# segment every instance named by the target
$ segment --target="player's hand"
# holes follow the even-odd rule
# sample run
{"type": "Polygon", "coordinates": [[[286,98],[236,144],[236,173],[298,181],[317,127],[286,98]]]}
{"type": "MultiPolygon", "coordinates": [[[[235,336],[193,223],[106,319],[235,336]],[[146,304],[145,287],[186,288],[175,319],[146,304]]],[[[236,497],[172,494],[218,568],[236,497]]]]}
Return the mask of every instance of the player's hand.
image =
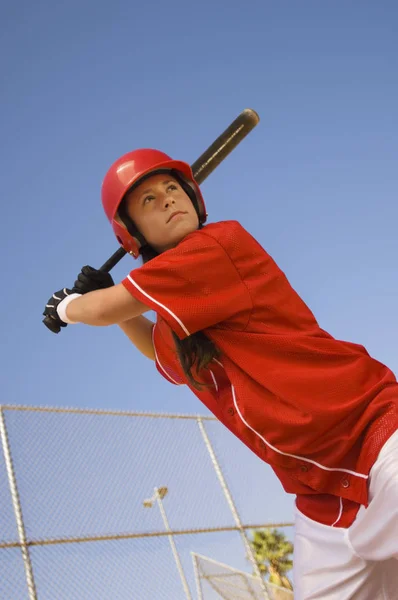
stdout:
{"type": "Polygon", "coordinates": [[[51,330],[56,333],[59,332],[61,327],[66,327],[68,324],[61,320],[57,311],[59,304],[72,293],[72,290],[65,288],[54,293],[48,301],[45,307],[43,314],[46,318],[51,319],[51,330]]]}
{"type": "Polygon", "coordinates": [[[109,273],[97,270],[90,266],[84,266],[78,276],[74,284],[72,291],[80,294],[84,294],[96,290],[108,288],[114,286],[114,281],[109,273]]]}

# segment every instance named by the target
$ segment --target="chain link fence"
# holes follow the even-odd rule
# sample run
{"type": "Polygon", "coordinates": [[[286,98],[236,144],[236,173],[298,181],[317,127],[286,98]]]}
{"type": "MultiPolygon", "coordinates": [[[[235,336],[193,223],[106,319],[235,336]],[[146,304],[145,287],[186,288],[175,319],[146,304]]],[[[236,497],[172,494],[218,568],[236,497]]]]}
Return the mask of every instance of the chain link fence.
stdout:
{"type": "Polygon", "coordinates": [[[210,600],[214,598],[292,600],[292,593],[266,584],[260,577],[250,548],[248,532],[259,527],[291,527],[289,522],[274,523],[271,515],[267,515],[267,501],[270,497],[270,470],[213,417],[15,406],[0,406],[0,429],[3,458],[0,462],[0,600],[210,600]]]}

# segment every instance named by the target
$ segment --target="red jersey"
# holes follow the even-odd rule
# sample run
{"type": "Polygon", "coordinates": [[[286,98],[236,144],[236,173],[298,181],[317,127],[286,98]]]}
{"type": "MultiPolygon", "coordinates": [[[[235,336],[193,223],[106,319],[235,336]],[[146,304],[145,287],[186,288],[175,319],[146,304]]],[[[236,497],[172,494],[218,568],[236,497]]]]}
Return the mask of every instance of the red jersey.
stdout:
{"type": "Polygon", "coordinates": [[[398,384],[392,371],[369,355],[363,346],[335,339],[319,326],[313,314],[289,283],[285,275],[258,242],[236,220],[210,224],[188,235],[178,245],[131,272],[123,283],[132,295],[158,314],[153,336],[158,371],[173,384],[189,384],[178,360],[171,330],[181,339],[202,330],[221,352],[219,360],[215,360],[201,374],[201,381],[213,385],[200,391],[190,387],[194,393],[223,424],[273,469],[287,492],[297,494],[297,507],[308,516],[326,524],[347,527],[353,520],[360,504],[367,505],[369,472],[382,446],[398,427],[398,384]]]}

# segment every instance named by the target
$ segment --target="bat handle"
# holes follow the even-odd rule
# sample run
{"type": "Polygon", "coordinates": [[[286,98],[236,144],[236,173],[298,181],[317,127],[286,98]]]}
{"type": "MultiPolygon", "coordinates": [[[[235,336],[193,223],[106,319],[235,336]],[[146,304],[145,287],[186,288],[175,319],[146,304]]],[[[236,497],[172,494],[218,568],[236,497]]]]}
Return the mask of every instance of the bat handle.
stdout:
{"type": "Polygon", "coordinates": [[[106,272],[110,272],[126,254],[127,253],[125,249],[121,247],[98,269],[101,271],[106,272]]]}
{"type": "MultiPolygon", "coordinates": [[[[121,247],[100,267],[99,271],[108,272],[112,270],[125,255],[127,251],[121,247]]],[[[42,322],[52,333],[59,333],[61,329],[56,319],[46,315],[42,322]]]]}

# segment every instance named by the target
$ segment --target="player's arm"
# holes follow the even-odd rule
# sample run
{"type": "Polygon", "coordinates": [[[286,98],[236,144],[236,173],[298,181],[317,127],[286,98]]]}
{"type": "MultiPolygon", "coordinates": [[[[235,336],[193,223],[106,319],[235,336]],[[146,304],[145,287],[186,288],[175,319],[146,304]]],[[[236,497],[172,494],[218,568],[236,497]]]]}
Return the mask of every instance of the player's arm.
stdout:
{"type": "Polygon", "coordinates": [[[152,335],[154,324],[151,320],[141,315],[118,324],[120,328],[135,346],[143,355],[152,360],[155,360],[155,353],[153,344],[152,335]]]}
{"type": "MultiPolygon", "coordinates": [[[[79,317],[81,322],[97,325],[109,324],[109,320],[112,315],[116,318],[124,318],[126,309],[128,314],[148,310],[146,306],[142,305],[129,294],[129,299],[123,293],[120,301],[118,291],[114,294],[103,294],[108,290],[115,290],[114,282],[110,274],[93,268],[89,266],[84,266],[78,276],[71,290],[65,288],[55,293],[46,305],[45,314],[57,320],[61,327],[65,325],[66,321],[61,321],[58,311],[59,307],[64,313],[64,319],[70,319],[69,312],[71,308],[68,304],[73,304],[70,296],[74,294],[75,302],[79,300],[76,313],[76,303],[72,308],[75,318],[79,317]],[[110,295],[114,303],[109,306],[110,312],[102,310],[110,295]],[[86,306],[81,307],[80,299],[89,294],[86,306]],[[93,292],[102,292],[94,297],[93,292]],[[124,307],[127,300],[127,308],[124,307]],[[118,313],[121,309],[123,314],[118,313]]],[[[149,358],[155,360],[155,355],[152,338],[153,322],[139,314],[117,324],[140,352],[149,358]]]]}
{"type": "Polygon", "coordinates": [[[110,288],[93,291],[78,297],[74,294],[71,298],[66,298],[58,305],[57,310],[58,314],[62,321],[69,323],[82,323],[94,326],[105,326],[122,323],[135,317],[137,317],[150,310],[150,308],[133,297],[121,283],[110,288]]]}

